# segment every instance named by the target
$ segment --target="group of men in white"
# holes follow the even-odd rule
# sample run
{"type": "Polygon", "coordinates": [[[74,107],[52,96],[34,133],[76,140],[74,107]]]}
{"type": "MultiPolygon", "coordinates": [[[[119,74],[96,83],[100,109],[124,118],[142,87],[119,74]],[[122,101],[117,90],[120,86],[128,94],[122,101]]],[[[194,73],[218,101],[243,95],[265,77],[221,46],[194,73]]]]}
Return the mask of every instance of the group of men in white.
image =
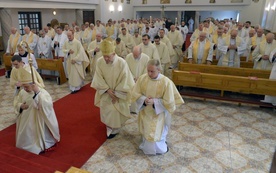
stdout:
{"type": "MultiPolygon", "coordinates": [[[[267,70],[271,71],[270,79],[276,79],[275,51],[276,53],[276,42],[274,34],[270,33],[264,34],[264,30],[258,25],[251,27],[251,22],[247,21],[244,23],[240,22],[236,23],[227,19],[222,21],[213,21],[208,19],[201,23],[200,23],[198,28],[194,32],[190,39],[191,43],[188,49],[188,62],[190,63],[205,64],[210,65],[214,59],[218,60],[217,66],[240,67],[240,57],[245,57],[246,61],[254,63],[253,69],[267,70]]],[[[276,97],[266,96],[263,101],[276,105],[276,97]]]]}
{"type": "MultiPolygon", "coordinates": [[[[169,29],[165,28],[164,21],[160,19],[150,20],[145,19],[137,20],[122,19],[118,24],[110,19],[106,25],[97,20],[95,25],[87,22],[80,27],[72,23],[71,27],[67,24],[62,29],[59,25],[53,28],[49,25],[39,32],[39,37],[31,31],[27,25],[24,29],[25,33],[22,38],[15,28],[11,28],[12,33],[8,42],[7,54],[18,54],[26,64],[27,53],[26,47],[19,44],[21,40],[27,42],[33,57],[63,59],[64,66],[70,89],[72,94],[78,92],[84,83],[87,68],[90,63],[89,71],[92,78],[91,86],[97,90],[95,105],[99,106],[101,110],[101,120],[107,125],[107,138],[114,138],[122,124],[126,121],[129,111],[128,105],[129,93],[134,85],[135,104],[131,104],[130,111],[135,113],[146,114],[138,110],[150,105],[147,110],[153,115],[158,111],[164,112],[162,121],[166,122],[168,117],[167,113],[175,110],[175,104],[183,103],[181,97],[169,80],[165,76],[170,77],[170,69],[176,68],[179,61],[183,61],[184,56],[183,45],[189,30],[183,21],[180,26],[172,24],[169,29]],[[164,98],[170,100],[171,111],[162,100],[164,98]],[[161,93],[171,93],[157,99],[161,93]],[[147,82],[148,86],[144,86],[143,82],[147,82]]],[[[258,27],[251,28],[251,22],[237,23],[227,20],[219,21],[207,19],[194,31],[190,39],[187,58],[189,63],[206,64],[211,64],[214,56],[218,61],[219,66],[240,67],[240,56],[246,56],[248,61],[254,61],[254,69],[271,70],[276,56],[276,44],[273,33],[263,34],[263,29],[258,27]]],[[[158,134],[151,136],[152,124],[146,122],[150,120],[140,119],[139,125],[143,124],[143,142],[139,147],[147,154],[163,154],[169,151],[166,143],[167,127],[162,124],[158,124],[159,120],[153,118],[158,134]]],[[[264,100],[276,105],[275,97],[267,96],[264,100]]],[[[275,79],[276,64],[271,73],[271,79],[275,79]]]]}

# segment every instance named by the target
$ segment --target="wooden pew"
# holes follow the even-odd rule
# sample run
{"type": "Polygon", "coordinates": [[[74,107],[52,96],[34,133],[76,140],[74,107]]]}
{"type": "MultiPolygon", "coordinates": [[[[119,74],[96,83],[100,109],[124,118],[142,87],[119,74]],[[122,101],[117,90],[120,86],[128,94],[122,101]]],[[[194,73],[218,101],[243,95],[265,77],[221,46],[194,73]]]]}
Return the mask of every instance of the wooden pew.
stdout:
{"type": "MultiPolygon", "coordinates": [[[[67,81],[64,70],[63,64],[61,59],[46,59],[36,58],[37,64],[38,65],[38,69],[45,70],[47,70],[58,71],[59,73],[58,85],[62,84],[66,82],[68,82],[67,81]]],[[[3,57],[6,71],[9,70],[13,69],[12,68],[11,60],[12,56],[3,55],[5,56],[3,57]]],[[[44,77],[58,77],[56,76],[51,76],[47,75],[44,77]]],[[[42,76],[43,78],[43,75],[42,76]]]]}
{"type": "MultiPolygon", "coordinates": [[[[236,92],[248,94],[269,95],[276,96],[276,80],[271,80],[267,79],[250,77],[238,76],[227,75],[215,74],[196,72],[181,71],[177,70],[173,70],[172,75],[172,79],[175,84],[176,85],[190,87],[202,88],[214,90],[220,90],[236,92]]],[[[236,100],[231,100],[227,98],[219,97],[209,97],[212,99],[216,99],[232,101],[238,101],[236,100]]]]}
{"type": "Polygon", "coordinates": [[[185,71],[173,70],[172,77],[173,80],[176,85],[195,87],[210,89],[230,91],[244,93],[248,94],[252,94],[271,95],[276,96],[276,80],[272,80],[259,78],[238,76],[226,75],[212,74],[196,72],[189,72],[185,71]]]}
{"type": "MultiPolygon", "coordinates": [[[[255,64],[251,61],[252,62],[248,62],[244,61],[247,59],[245,58],[244,60],[244,57],[240,57],[242,58],[240,62],[240,67],[243,68],[251,68],[252,69],[254,65],[255,64]]],[[[217,65],[218,62],[219,61],[214,58],[212,61],[212,65],[217,65]]],[[[185,56],[183,59],[183,63],[184,62],[188,63],[188,60],[185,56]]]]}
{"type": "Polygon", "coordinates": [[[195,71],[205,73],[218,74],[225,75],[242,76],[246,77],[250,76],[260,78],[269,79],[270,73],[270,71],[268,70],[261,70],[246,68],[238,68],[230,67],[214,66],[210,66],[198,64],[192,64],[180,62],[178,65],[178,70],[183,71],[190,71],[188,72],[195,71]]]}

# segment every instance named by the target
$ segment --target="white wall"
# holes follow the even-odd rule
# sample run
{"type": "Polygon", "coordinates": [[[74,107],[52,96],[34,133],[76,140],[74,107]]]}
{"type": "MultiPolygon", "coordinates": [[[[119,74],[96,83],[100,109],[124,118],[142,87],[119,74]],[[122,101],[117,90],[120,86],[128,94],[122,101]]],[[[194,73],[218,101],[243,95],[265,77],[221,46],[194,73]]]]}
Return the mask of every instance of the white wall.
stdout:
{"type": "Polygon", "coordinates": [[[264,6],[265,0],[259,0],[259,2],[257,3],[252,2],[249,6],[245,6],[241,11],[240,9],[240,21],[242,22],[251,21],[251,22],[253,26],[259,24],[261,24],[262,19],[264,10],[264,6]]]}
{"type": "Polygon", "coordinates": [[[101,0],[99,6],[99,8],[96,8],[95,13],[95,20],[100,19],[102,22],[107,23],[107,22],[110,18],[114,20],[121,20],[122,18],[129,19],[134,19],[133,8],[132,2],[131,4],[126,4],[126,0],[124,0],[124,3],[121,3],[121,0],[117,0],[117,2],[111,2],[111,0],[105,1],[106,0],[101,0]],[[111,13],[109,10],[109,6],[112,5],[114,6],[114,12],[111,13]],[[118,10],[118,6],[121,5],[122,7],[122,12],[119,12],[118,10]]]}
{"type": "MultiPolygon", "coordinates": [[[[233,3],[232,4],[230,0],[217,0],[215,4],[211,4],[210,5],[209,0],[192,0],[192,4],[184,4],[185,0],[170,0],[171,4],[164,4],[166,8],[165,7],[165,12],[168,11],[213,11],[213,15],[214,14],[218,11],[226,11],[230,13],[229,11],[233,11],[231,15],[234,15],[234,13],[240,12],[240,21],[244,22],[248,20],[250,20],[251,21],[253,25],[260,24],[262,18],[264,6],[264,0],[259,0],[258,4],[251,1],[253,0],[243,0],[243,3],[233,3]]],[[[142,4],[142,0],[135,0],[133,3],[134,9],[134,13],[135,15],[137,11],[160,11],[161,9],[161,5],[159,0],[147,0],[148,4],[142,4]]],[[[201,17],[202,20],[205,17],[201,17]]],[[[232,18],[236,18],[236,16],[232,18]]]]}
{"type": "Polygon", "coordinates": [[[200,11],[201,21],[202,21],[209,17],[213,17],[215,19],[221,20],[226,18],[230,19],[231,18],[236,19],[238,12],[239,11],[200,11]]]}
{"type": "MultiPolygon", "coordinates": [[[[238,6],[241,5],[246,5],[250,4],[252,0],[243,0],[243,3],[231,3],[231,1],[229,0],[217,0],[216,3],[212,4],[209,3],[209,0],[192,0],[192,3],[190,4],[184,4],[185,0],[170,0],[170,4],[164,4],[167,6],[176,6],[174,5],[180,6],[186,5],[184,6],[202,6],[202,5],[206,6],[206,5],[210,6],[227,5],[233,5],[233,4],[238,6]]],[[[133,4],[135,6],[150,6],[159,5],[160,7],[160,0],[147,0],[147,4],[142,4],[142,0],[132,0],[134,1],[133,4]]],[[[261,1],[263,0],[259,0],[261,1]]]]}

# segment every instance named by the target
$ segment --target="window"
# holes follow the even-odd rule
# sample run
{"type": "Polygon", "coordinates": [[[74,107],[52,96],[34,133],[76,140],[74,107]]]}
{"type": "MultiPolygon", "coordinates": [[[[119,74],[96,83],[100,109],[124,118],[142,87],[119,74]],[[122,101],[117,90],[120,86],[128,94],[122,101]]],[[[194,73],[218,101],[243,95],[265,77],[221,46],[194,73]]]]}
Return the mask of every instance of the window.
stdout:
{"type": "Polygon", "coordinates": [[[41,16],[40,12],[18,12],[19,26],[20,33],[21,35],[25,34],[24,29],[25,26],[29,26],[32,32],[37,33],[42,29],[41,24],[41,16]]]}

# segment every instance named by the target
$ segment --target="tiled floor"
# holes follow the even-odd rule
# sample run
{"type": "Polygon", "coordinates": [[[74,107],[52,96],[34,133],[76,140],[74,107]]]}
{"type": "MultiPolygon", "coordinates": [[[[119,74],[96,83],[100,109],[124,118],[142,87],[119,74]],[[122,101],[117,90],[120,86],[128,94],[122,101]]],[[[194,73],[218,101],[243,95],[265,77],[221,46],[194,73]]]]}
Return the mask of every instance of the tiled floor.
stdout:
{"type": "MultiPolygon", "coordinates": [[[[114,138],[106,141],[88,161],[81,168],[89,171],[106,173],[129,172],[157,173],[161,172],[176,173],[188,173],[192,172],[211,173],[221,172],[225,173],[264,173],[269,171],[270,166],[276,143],[276,114],[273,110],[244,105],[240,106],[236,104],[213,101],[204,101],[197,99],[189,98],[185,98],[186,103],[178,108],[172,117],[172,125],[167,139],[170,150],[167,154],[156,156],[146,156],[138,148],[141,138],[138,132],[137,125],[137,115],[134,115],[121,130],[120,134],[114,138]]],[[[13,94],[13,90],[8,86],[9,80],[2,76],[0,79],[0,101],[1,105],[0,110],[0,130],[9,126],[15,122],[15,117],[12,106],[13,94]]],[[[60,86],[56,85],[54,81],[45,80],[46,88],[55,101],[63,97],[69,93],[68,85],[64,84],[60,86]]]]}

